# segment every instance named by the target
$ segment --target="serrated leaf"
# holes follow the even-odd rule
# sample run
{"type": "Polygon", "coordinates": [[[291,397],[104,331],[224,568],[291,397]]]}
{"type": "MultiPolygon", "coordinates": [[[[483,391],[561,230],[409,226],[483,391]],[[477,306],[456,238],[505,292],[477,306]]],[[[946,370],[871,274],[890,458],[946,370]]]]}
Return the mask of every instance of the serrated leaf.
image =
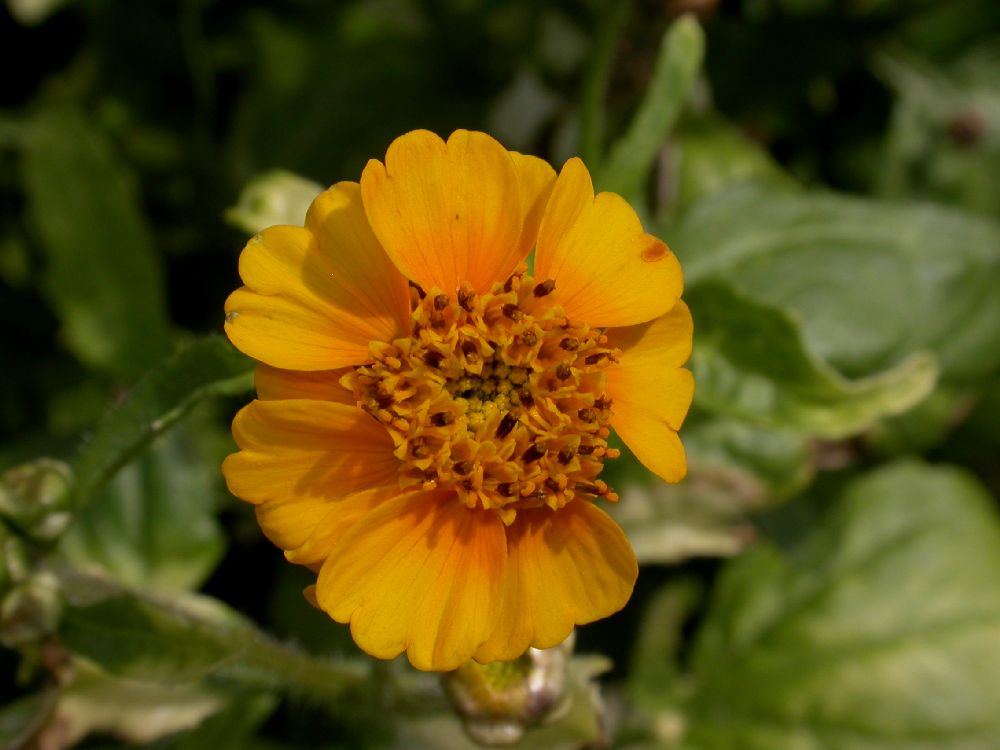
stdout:
{"type": "Polygon", "coordinates": [[[75,507],[82,507],[120,469],[156,437],[185,415],[199,402],[207,397],[245,392],[251,388],[251,374],[254,363],[236,350],[221,336],[209,336],[184,347],[140,379],[122,403],[108,412],[97,427],[94,434],[83,446],[75,463],[76,482],[73,494],[75,507]]]}
{"type": "Polygon", "coordinates": [[[974,478],[958,469],[900,462],[852,481],[798,543],[789,548],[764,542],[727,566],[697,641],[692,661],[693,692],[688,704],[689,743],[704,750],[808,750],[833,747],[843,750],[974,750],[992,748],[1000,734],[1000,530],[994,501],[974,478]]]}
{"type": "Polygon", "coordinates": [[[40,242],[47,264],[42,288],[60,319],[66,344],[87,365],[127,382],[170,352],[171,338],[162,268],[140,207],[133,175],[118,158],[104,135],[76,110],[46,111],[31,122],[23,142],[22,179],[26,194],[28,220],[40,242]]]}
{"type": "Polygon", "coordinates": [[[696,404],[709,411],[777,428],[786,427],[822,437],[837,438],[857,433],[885,415],[899,413],[924,398],[934,386],[938,372],[935,357],[919,351],[891,368],[863,378],[847,379],[814,353],[796,321],[784,311],[755,301],[719,282],[704,282],[685,293],[695,321],[695,346],[690,365],[697,379],[696,404]]]}
{"type": "Polygon", "coordinates": [[[797,321],[810,352],[850,378],[882,373],[920,350],[934,353],[940,364],[943,381],[956,382],[978,378],[1000,366],[1000,228],[994,221],[931,205],[899,205],[826,193],[792,192],[751,184],[720,191],[694,206],[666,236],[683,263],[690,290],[711,279],[723,281],[750,300],[786,313],[797,321]]]}
{"type": "Polygon", "coordinates": [[[207,463],[193,448],[198,443],[182,431],[161,436],[148,451],[120,471],[93,503],[82,509],[60,543],[59,551],[68,562],[80,568],[96,567],[123,583],[141,589],[167,592],[197,589],[214,568],[224,552],[224,535],[215,518],[214,497],[219,476],[216,462],[207,463]]]}

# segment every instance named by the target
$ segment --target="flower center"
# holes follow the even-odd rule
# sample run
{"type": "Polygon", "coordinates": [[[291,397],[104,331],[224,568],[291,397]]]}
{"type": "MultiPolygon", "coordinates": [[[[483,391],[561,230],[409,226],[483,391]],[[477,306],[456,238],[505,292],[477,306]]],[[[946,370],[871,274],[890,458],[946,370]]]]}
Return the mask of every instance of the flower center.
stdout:
{"type": "Polygon", "coordinates": [[[507,524],[513,521],[518,509],[546,505],[557,510],[578,495],[617,500],[617,496],[598,478],[605,458],[617,458],[619,451],[607,447],[611,403],[605,394],[605,369],[621,352],[608,346],[603,331],[567,319],[561,307],[552,302],[553,281],[535,282],[522,268],[481,296],[465,285],[454,298],[434,290],[429,294],[412,288],[412,335],[390,342],[370,343],[371,362],[357,367],[340,381],[353,391],[360,407],[383,424],[392,436],[400,467],[400,487],[453,488],[466,506],[496,510],[507,524]]]}

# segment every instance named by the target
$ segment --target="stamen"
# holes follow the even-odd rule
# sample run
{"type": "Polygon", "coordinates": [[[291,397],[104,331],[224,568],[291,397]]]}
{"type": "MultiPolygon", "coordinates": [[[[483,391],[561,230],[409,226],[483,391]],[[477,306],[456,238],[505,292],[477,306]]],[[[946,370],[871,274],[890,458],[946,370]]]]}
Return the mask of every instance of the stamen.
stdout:
{"type": "Polygon", "coordinates": [[[536,298],[540,298],[548,295],[555,289],[555,281],[551,279],[548,279],[536,285],[533,291],[533,293],[536,298]]]}

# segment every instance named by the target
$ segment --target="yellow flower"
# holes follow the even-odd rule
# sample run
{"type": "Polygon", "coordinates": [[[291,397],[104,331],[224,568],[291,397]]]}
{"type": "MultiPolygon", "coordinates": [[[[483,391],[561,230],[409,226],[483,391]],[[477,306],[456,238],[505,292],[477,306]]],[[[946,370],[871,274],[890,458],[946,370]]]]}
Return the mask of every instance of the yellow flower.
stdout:
{"type": "Polygon", "coordinates": [[[371,160],[358,183],[340,182],[315,198],[302,227],[273,226],[251,239],[239,259],[243,286],[226,301],[226,332],[237,347],[258,361],[257,399],[236,415],[232,430],[239,449],[222,467],[232,493],[254,504],[262,530],[291,560],[319,572],[306,595],[335,620],[349,624],[356,643],[373,656],[390,659],[404,651],[419,670],[451,670],[471,658],[484,662],[515,659],[529,647],[552,648],[578,625],[610,615],[626,604],[637,576],[637,562],[623,532],[594,501],[618,498],[599,477],[604,460],[618,456],[606,443],[612,427],[647,467],[668,481],[681,480],[687,464],[677,433],[693,395],[693,379],[685,368],[693,334],[678,261],[662,241],[644,232],[634,210],[617,194],[595,193],[582,161],[569,159],[559,174],[538,158],[510,152],[484,133],[457,131],[445,142],[428,131],[413,131],[393,141],[383,162],[371,160]],[[523,261],[535,247],[534,276],[528,275],[523,261]]]}

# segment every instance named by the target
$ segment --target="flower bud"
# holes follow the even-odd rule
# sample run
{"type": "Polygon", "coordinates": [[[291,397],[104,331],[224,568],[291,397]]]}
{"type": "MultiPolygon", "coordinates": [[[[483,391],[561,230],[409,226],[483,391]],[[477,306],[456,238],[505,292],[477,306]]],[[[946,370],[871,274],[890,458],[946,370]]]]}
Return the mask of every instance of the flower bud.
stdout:
{"type": "Polygon", "coordinates": [[[34,574],[26,581],[16,586],[4,596],[0,605],[0,644],[10,648],[20,647],[40,640],[56,630],[63,607],[63,601],[56,576],[49,572],[43,571],[34,574]]]}
{"type": "Polygon", "coordinates": [[[324,190],[321,185],[284,170],[274,170],[258,176],[246,185],[241,192],[237,205],[228,209],[225,215],[228,221],[243,230],[256,233],[271,225],[301,225],[312,200],[324,190]]]}
{"type": "Polygon", "coordinates": [[[71,470],[65,463],[52,459],[44,458],[12,468],[0,476],[0,516],[9,522],[12,527],[33,541],[42,543],[54,541],[63,533],[71,518],[68,511],[71,470]]]}
{"type": "Polygon", "coordinates": [[[568,669],[574,638],[572,634],[562,645],[548,649],[530,648],[524,655],[512,661],[483,664],[471,661],[443,676],[444,688],[470,736],[479,743],[492,746],[512,744],[520,740],[527,728],[548,719],[560,709],[567,697],[568,669]]]}

